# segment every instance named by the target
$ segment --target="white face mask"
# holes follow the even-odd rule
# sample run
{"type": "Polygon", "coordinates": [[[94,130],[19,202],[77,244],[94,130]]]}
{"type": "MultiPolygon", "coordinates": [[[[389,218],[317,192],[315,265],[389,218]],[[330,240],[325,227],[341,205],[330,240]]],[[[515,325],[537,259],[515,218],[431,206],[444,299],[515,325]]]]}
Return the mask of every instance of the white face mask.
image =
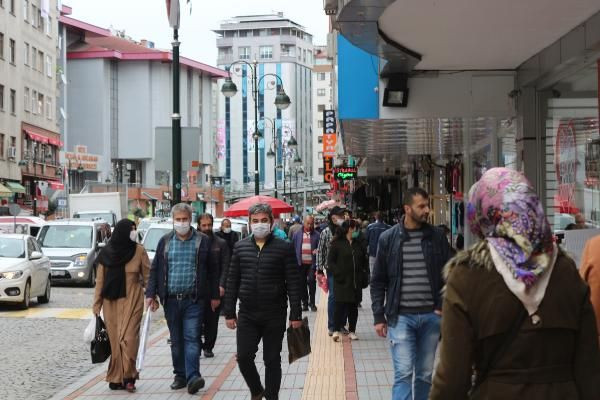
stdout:
{"type": "Polygon", "coordinates": [[[252,232],[256,238],[260,239],[264,239],[270,233],[271,229],[271,225],[268,223],[258,223],[256,224],[252,224],[251,226],[252,232]]]}
{"type": "Polygon", "coordinates": [[[130,240],[134,242],[137,242],[137,230],[134,230],[130,232],[130,240]]]}
{"type": "Polygon", "coordinates": [[[176,232],[180,235],[185,235],[189,232],[190,228],[190,223],[188,222],[175,222],[174,224],[174,228],[176,232]]]}
{"type": "Polygon", "coordinates": [[[342,226],[345,221],[344,219],[337,219],[335,222],[337,226],[342,226]]]}
{"type": "Polygon", "coordinates": [[[227,234],[231,233],[232,229],[230,228],[225,228],[224,227],[223,232],[227,234]]]}

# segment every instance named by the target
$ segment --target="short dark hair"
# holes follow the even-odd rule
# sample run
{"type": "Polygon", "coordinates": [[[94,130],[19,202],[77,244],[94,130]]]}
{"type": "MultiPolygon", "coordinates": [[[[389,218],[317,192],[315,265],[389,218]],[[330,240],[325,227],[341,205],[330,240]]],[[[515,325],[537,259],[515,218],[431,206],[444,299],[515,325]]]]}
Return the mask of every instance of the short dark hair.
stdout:
{"type": "Polygon", "coordinates": [[[404,205],[411,206],[413,203],[414,197],[419,196],[423,197],[425,199],[429,199],[429,194],[423,189],[419,187],[414,187],[409,189],[404,193],[403,200],[403,207],[404,205]]]}
{"type": "Polygon", "coordinates": [[[214,219],[212,215],[209,213],[202,213],[204,214],[200,214],[197,218],[197,223],[200,224],[200,221],[203,219],[210,219],[212,224],[213,222],[214,224],[214,219]]]}

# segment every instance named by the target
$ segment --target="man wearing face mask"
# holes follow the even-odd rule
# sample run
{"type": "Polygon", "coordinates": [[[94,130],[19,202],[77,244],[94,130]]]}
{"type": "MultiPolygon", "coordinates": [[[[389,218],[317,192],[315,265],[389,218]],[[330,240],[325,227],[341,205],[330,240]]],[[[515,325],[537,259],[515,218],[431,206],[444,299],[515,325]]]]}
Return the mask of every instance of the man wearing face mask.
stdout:
{"type": "Polygon", "coordinates": [[[231,255],[233,250],[234,244],[240,240],[240,236],[238,232],[233,231],[231,227],[232,225],[230,219],[222,219],[220,230],[215,235],[219,237],[227,242],[229,249],[231,255]]]}
{"type": "Polygon", "coordinates": [[[430,211],[428,194],[422,188],[412,188],[405,193],[403,201],[405,214],[398,224],[382,233],[378,243],[378,248],[370,282],[372,305],[376,331],[379,336],[386,337],[390,344],[394,369],[394,382],[391,399],[427,399],[431,387],[434,358],[440,333],[442,298],[441,292],[444,282],[442,274],[444,266],[451,256],[449,244],[444,233],[439,229],[427,224],[430,211]]]}
{"type": "Polygon", "coordinates": [[[301,328],[301,286],[295,254],[291,244],[272,235],[273,215],[271,207],[267,204],[256,204],[250,208],[249,213],[252,235],[236,244],[231,259],[225,294],[225,307],[226,323],[229,329],[237,329],[237,360],[239,368],[250,390],[252,399],[277,399],[281,383],[281,352],[284,333],[286,329],[287,301],[290,306],[289,321],[293,328],[301,328]],[[265,366],[265,384],[263,388],[254,360],[261,339],[263,343],[263,358],[265,366]],[[239,298],[239,314],[236,315],[236,303],[239,298]]]}
{"type": "MultiPolygon", "coordinates": [[[[209,237],[211,241],[210,254],[211,252],[210,262],[213,269],[219,277],[219,295],[221,299],[224,296],[227,274],[229,268],[230,256],[229,248],[227,244],[224,240],[213,234],[213,218],[211,214],[203,214],[198,217],[197,222],[200,231],[209,237]]],[[[216,342],[218,330],[218,323],[222,305],[215,309],[212,308],[211,302],[206,301],[205,306],[203,322],[203,334],[204,338],[203,349],[205,357],[210,358],[214,357],[213,349],[216,342]]]]}
{"type": "Polygon", "coordinates": [[[200,353],[200,330],[202,322],[205,302],[210,301],[213,311],[220,305],[218,272],[209,261],[211,242],[206,235],[191,228],[192,210],[190,205],[181,202],[173,207],[171,212],[174,223],[174,231],[165,235],[158,243],[150,274],[146,295],[146,305],[154,310],[158,309],[157,295],[164,308],[171,339],[171,353],[175,377],[170,389],[177,390],[186,387],[189,394],[196,394],[206,383],[200,373],[199,363],[200,353]]]}
{"type": "Polygon", "coordinates": [[[316,257],[319,240],[319,235],[314,228],[314,219],[311,215],[304,218],[303,229],[298,231],[293,235],[292,240],[295,249],[301,277],[303,284],[302,295],[303,311],[308,311],[310,306],[311,311],[316,312],[317,310],[315,303],[316,285],[315,275],[316,269],[316,257]]]}
{"type": "MultiPolygon", "coordinates": [[[[330,210],[328,218],[330,224],[320,233],[319,243],[317,253],[317,265],[318,279],[321,279],[328,267],[328,254],[332,240],[338,227],[342,225],[345,220],[349,218],[349,214],[346,214],[346,209],[336,206],[330,210]]],[[[327,277],[328,291],[328,332],[329,336],[333,335],[335,327],[334,320],[334,312],[335,308],[334,291],[333,278],[328,275],[327,277]]]]}

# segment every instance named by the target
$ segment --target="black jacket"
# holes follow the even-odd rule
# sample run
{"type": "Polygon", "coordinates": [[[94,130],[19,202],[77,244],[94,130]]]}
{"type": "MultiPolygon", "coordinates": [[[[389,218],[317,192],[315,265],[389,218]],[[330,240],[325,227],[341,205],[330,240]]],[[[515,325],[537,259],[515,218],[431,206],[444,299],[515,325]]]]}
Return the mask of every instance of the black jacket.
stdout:
{"type": "Polygon", "coordinates": [[[218,230],[220,231],[215,232],[215,235],[224,240],[225,240],[229,247],[230,252],[230,256],[232,254],[234,245],[240,240],[240,235],[239,233],[232,230],[229,234],[224,233],[222,230],[218,230]]]}
{"type": "MultiPolygon", "coordinates": [[[[210,253],[210,240],[206,235],[196,230],[196,250],[197,254],[196,263],[196,279],[195,286],[194,301],[198,302],[210,299],[220,299],[218,287],[219,281],[218,271],[215,271],[213,262],[209,261],[210,253]]],[[[156,253],[150,271],[150,275],[145,297],[148,298],[154,298],[158,295],[163,305],[168,295],[168,252],[171,241],[176,233],[171,232],[161,238],[157,246],[156,253]]]]}
{"type": "Polygon", "coordinates": [[[336,302],[355,303],[359,303],[362,299],[362,289],[368,282],[368,262],[366,248],[363,242],[358,239],[353,240],[351,245],[346,238],[335,238],[332,242],[328,254],[328,272],[333,275],[334,283],[334,298],[336,302]]]}
{"type": "MultiPolygon", "coordinates": [[[[404,227],[404,220],[383,233],[379,239],[377,255],[370,282],[370,288],[372,303],[372,308],[375,324],[386,322],[386,318],[392,325],[397,319],[401,296],[403,269],[403,242],[409,239],[404,227]]],[[[424,223],[423,230],[422,249],[424,256],[430,283],[435,309],[442,310],[442,300],[441,291],[444,285],[442,269],[451,256],[449,244],[443,231],[424,223]]]]}
{"type": "Polygon", "coordinates": [[[215,234],[208,236],[211,240],[210,257],[211,266],[219,278],[219,286],[225,288],[226,286],[227,275],[230,263],[230,250],[227,242],[215,234]]]}
{"type": "Polygon", "coordinates": [[[290,306],[290,321],[301,321],[301,280],[296,260],[296,256],[291,243],[281,240],[270,235],[261,251],[252,236],[237,242],[234,248],[229,269],[225,294],[225,314],[227,319],[236,318],[236,305],[238,298],[240,302],[240,313],[286,313],[288,297],[290,306]]]}

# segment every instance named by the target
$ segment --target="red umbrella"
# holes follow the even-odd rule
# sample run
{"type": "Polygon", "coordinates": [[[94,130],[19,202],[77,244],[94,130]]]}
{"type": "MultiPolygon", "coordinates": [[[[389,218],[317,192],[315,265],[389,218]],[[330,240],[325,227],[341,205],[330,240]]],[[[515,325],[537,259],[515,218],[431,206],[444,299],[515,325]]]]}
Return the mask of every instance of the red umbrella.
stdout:
{"type": "Polygon", "coordinates": [[[224,212],[225,216],[229,217],[248,216],[248,211],[251,206],[260,203],[265,203],[270,205],[273,210],[273,214],[277,216],[282,213],[294,212],[294,208],[290,205],[278,199],[268,196],[259,195],[243,199],[232,205],[228,210],[224,212]]]}

